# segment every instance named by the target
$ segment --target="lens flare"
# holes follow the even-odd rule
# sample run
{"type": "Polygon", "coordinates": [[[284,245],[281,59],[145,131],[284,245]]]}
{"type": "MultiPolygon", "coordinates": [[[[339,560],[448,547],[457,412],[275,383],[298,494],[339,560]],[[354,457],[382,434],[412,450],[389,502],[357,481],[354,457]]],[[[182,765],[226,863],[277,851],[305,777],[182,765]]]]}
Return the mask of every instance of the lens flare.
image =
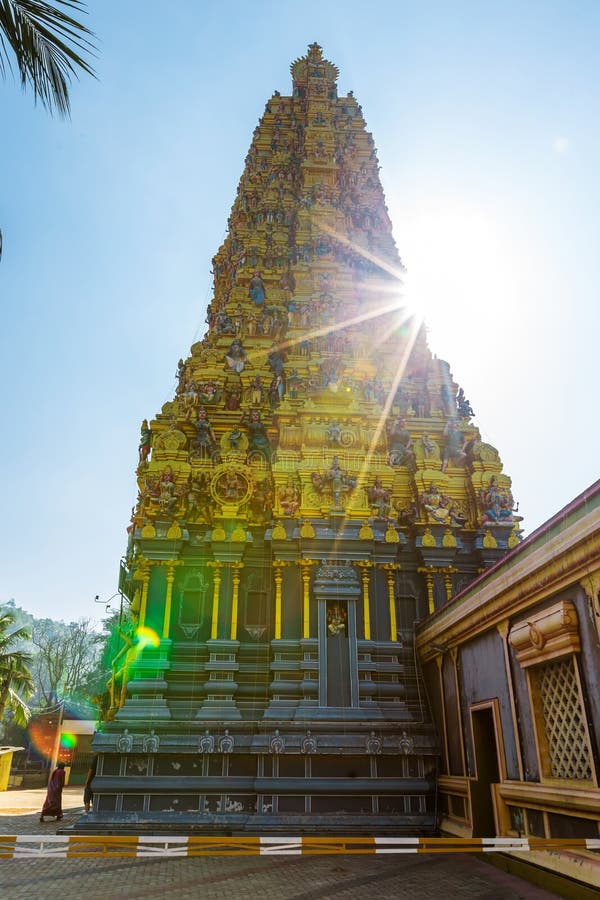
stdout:
{"type": "Polygon", "coordinates": [[[56,729],[58,722],[57,717],[51,717],[41,716],[30,722],[28,729],[28,735],[31,747],[33,748],[37,756],[46,759],[52,759],[56,736],[56,729]]]}
{"type": "Polygon", "coordinates": [[[77,744],[78,739],[76,735],[72,733],[68,732],[63,732],[60,739],[60,744],[61,748],[69,749],[73,749],[77,744]]]}
{"type": "Polygon", "coordinates": [[[146,626],[141,626],[136,629],[135,634],[134,649],[137,655],[145,649],[149,647],[156,648],[160,647],[160,639],[157,633],[152,629],[146,626]]]}

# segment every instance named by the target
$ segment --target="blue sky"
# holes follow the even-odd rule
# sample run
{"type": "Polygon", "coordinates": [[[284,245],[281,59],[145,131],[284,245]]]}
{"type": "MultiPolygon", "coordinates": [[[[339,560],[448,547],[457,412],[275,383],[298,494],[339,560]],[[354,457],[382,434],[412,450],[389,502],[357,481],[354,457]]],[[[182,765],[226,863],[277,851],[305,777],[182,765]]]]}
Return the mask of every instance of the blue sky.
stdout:
{"type": "Polygon", "coordinates": [[[499,449],[529,532],[597,478],[600,425],[596,413],[600,190],[597,168],[600,155],[599,75],[600,5],[592,3],[253,2],[104,0],[90,4],[89,24],[99,37],[98,81],[85,77],[73,88],[71,121],[52,119],[12,82],[0,84],[2,115],[0,219],[5,245],[0,274],[3,437],[0,446],[4,498],[0,540],[0,601],[11,598],[35,614],[68,619],[101,614],[92,597],[113,594],[131,506],[136,500],[135,468],[140,420],[152,416],[174,394],[176,362],[201,333],[211,290],[210,261],[222,238],[254,127],[272,90],[290,93],[289,65],[315,39],[340,70],[340,93],[354,90],[378,149],[381,175],[400,253],[408,268],[407,297],[425,310],[433,350],[446,359],[474,408],[483,437],[499,449]]]}

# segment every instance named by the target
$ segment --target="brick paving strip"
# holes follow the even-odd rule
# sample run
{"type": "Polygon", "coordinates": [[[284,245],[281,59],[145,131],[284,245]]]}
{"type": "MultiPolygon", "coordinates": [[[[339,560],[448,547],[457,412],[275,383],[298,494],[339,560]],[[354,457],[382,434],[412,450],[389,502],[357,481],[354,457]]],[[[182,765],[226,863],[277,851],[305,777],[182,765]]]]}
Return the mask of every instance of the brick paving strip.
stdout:
{"type": "MultiPolygon", "coordinates": [[[[86,900],[104,900],[108,897],[136,900],[176,896],[178,900],[221,900],[226,895],[236,900],[339,900],[364,899],[366,893],[377,894],[377,900],[436,900],[443,897],[461,900],[552,900],[555,895],[495,868],[470,855],[430,854],[422,852],[418,855],[300,855],[234,856],[162,857],[118,859],[113,858],[35,859],[0,860],[0,895],[3,900],[56,900],[85,895],[86,900]]],[[[58,837],[60,842],[69,840],[67,835],[56,836],[55,822],[39,823],[39,813],[46,791],[13,791],[0,794],[0,831],[7,835],[58,837]]],[[[67,788],[63,794],[65,817],[62,826],[73,824],[83,811],[81,788],[67,788]]]]}
{"type": "Polygon", "coordinates": [[[312,900],[364,898],[366,892],[376,893],[379,900],[438,900],[441,896],[467,900],[551,900],[554,895],[470,857],[440,856],[434,859],[422,857],[399,859],[319,858],[263,859],[250,866],[238,859],[148,860],[114,861],[46,860],[0,867],[0,890],[3,900],[24,900],[33,896],[51,900],[84,894],[90,900],[106,900],[107,896],[133,900],[176,896],[182,900],[201,896],[209,900],[230,896],[238,900],[312,900]]]}

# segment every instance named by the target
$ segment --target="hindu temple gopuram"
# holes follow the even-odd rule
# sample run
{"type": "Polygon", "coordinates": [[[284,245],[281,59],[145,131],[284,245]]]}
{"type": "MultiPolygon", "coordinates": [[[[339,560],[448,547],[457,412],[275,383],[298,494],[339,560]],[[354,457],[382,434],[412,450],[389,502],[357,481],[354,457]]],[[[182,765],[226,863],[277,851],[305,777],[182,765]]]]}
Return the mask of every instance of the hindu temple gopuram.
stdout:
{"type": "Polygon", "coordinates": [[[414,626],[519,543],[519,521],[498,452],[481,438],[463,390],[453,380],[448,363],[431,355],[423,323],[403,307],[402,272],[380,181],[375,145],[353,93],[338,97],[336,68],[314,43],[292,66],[292,95],[273,93],[255,130],[228,223],[228,234],[213,260],[214,294],[207,311],[207,333],[179,363],[177,393],[142,429],[137,476],[139,491],[120,583],[132,616],[109,683],[110,711],[93,744],[99,756],[94,807],[85,825],[239,832],[259,830],[431,834],[436,826],[436,773],[440,748],[415,652],[414,626]]]}

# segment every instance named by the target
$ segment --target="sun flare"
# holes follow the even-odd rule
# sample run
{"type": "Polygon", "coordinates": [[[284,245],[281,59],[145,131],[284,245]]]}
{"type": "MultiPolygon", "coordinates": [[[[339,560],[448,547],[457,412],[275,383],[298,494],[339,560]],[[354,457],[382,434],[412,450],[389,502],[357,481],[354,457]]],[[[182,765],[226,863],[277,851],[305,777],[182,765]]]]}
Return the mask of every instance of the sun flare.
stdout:
{"type": "Polygon", "coordinates": [[[490,310],[502,310],[503,317],[516,315],[513,269],[515,254],[507,235],[491,213],[476,209],[444,208],[432,209],[421,212],[409,223],[402,241],[407,269],[404,279],[404,290],[407,307],[427,322],[430,343],[433,350],[444,357],[470,351],[466,323],[477,324],[480,335],[485,333],[485,323],[489,324],[490,310]]]}

